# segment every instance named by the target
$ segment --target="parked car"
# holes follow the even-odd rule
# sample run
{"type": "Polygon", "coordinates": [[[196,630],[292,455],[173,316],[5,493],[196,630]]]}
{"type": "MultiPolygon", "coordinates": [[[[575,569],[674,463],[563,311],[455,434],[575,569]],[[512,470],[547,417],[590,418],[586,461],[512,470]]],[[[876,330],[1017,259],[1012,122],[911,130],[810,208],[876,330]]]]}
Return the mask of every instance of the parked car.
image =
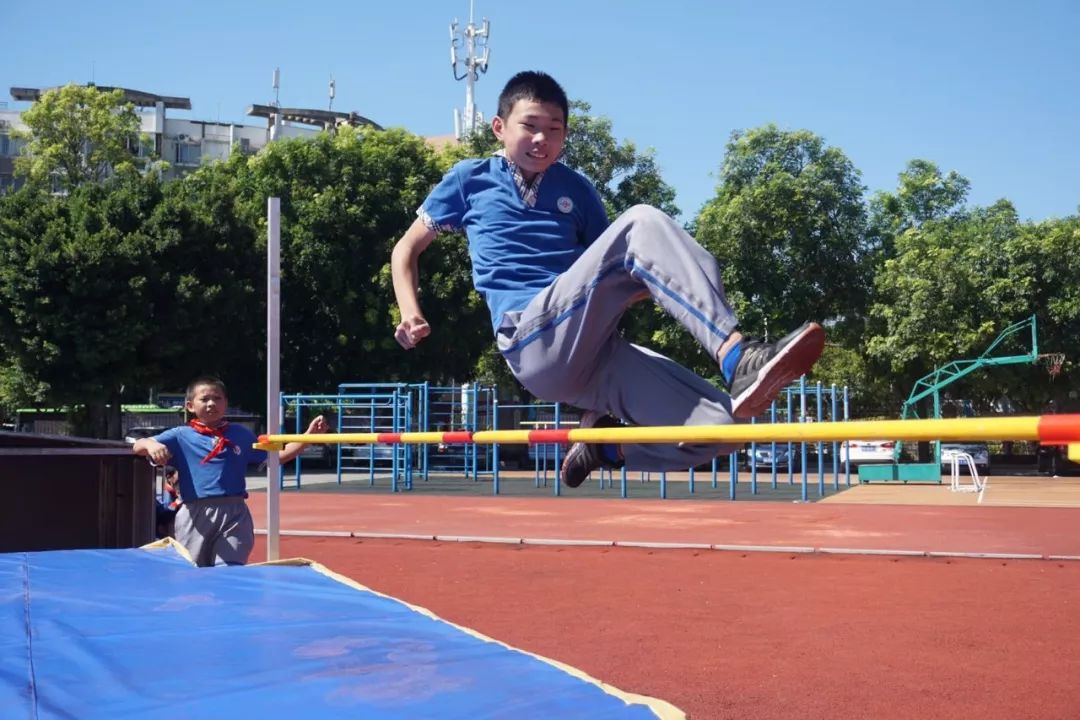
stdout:
{"type": "Polygon", "coordinates": [[[1066,475],[1080,472],[1080,464],[1070,460],[1067,455],[1067,445],[1039,445],[1037,452],[1037,462],[1038,472],[1053,476],[1066,475]]]}
{"type": "Polygon", "coordinates": [[[895,441],[875,440],[850,440],[844,442],[840,448],[840,463],[848,462],[852,465],[867,463],[892,463],[894,459],[894,453],[896,445],[895,441]]]}
{"type": "Polygon", "coordinates": [[[774,452],[772,443],[757,443],[752,454],[748,445],[744,464],[748,469],[756,465],[758,470],[771,471],[774,465],[779,470],[798,470],[800,466],[801,453],[799,444],[794,444],[790,453],[787,443],[776,443],[774,452]]]}
{"type": "Polygon", "coordinates": [[[323,467],[332,469],[336,467],[337,454],[335,445],[315,444],[307,444],[302,448],[297,460],[302,463],[302,466],[309,466],[323,467]]]}
{"type": "Polygon", "coordinates": [[[128,444],[134,444],[137,440],[155,436],[164,432],[169,428],[162,426],[144,426],[142,427],[133,427],[128,430],[124,439],[128,444]]]}
{"type": "Polygon", "coordinates": [[[965,453],[971,456],[975,463],[977,471],[982,475],[988,475],[990,471],[990,455],[988,446],[984,443],[966,442],[942,442],[940,460],[943,469],[951,469],[953,461],[958,453],[965,453]]]}

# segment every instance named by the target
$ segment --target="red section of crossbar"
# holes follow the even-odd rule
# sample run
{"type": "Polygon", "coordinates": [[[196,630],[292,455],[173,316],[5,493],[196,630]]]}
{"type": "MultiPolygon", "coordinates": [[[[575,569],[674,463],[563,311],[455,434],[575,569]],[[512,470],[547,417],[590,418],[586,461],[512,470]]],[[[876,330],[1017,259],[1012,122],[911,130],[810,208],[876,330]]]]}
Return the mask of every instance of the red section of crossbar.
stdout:
{"type": "Polygon", "coordinates": [[[442,434],[442,443],[472,443],[472,432],[459,431],[457,432],[446,432],[442,434]]]}
{"type": "Polygon", "coordinates": [[[1060,415],[1044,415],[1040,417],[1038,427],[1039,441],[1043,444],[1064,444],[1080,442],[1080,414],[1062,414],[1060,415]]]}
{"type": "Polygon", "coordinates": [[[565,444],[569,442],[569,434],[570,430],[560,430],[553,429],[549,430],[538,430],[530,431],[528,435],[529,444],[554,443],[561,443],[565,444]]]}
{"type": "Polygon", "coordinates": [[[377,443],[399,443],[401,440],[401,433],[377,433],[377,443]]]}
{"type": "Polygon", "coordinates": [[[262,443],[267,443],[269,442],[268,437],[268,435],[264,434],[262,434],[257,436],[257,442],[262,443]]]}

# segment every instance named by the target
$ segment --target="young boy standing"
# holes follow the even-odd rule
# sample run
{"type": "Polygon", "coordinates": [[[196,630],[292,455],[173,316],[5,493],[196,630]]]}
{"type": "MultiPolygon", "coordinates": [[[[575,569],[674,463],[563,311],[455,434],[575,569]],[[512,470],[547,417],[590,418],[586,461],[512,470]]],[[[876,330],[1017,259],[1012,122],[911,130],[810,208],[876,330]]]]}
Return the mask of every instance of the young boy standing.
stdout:
{"type": "MultiPolygon", "coordinates": [[[[542,72],[522,72],[510,79],[501,94],[492,129],[504,147],[495,157],[462,161],[452,168],[421,205],[417,219],[394,248],[391,264],[395,293],[402,317],[394,336],[401,346],[410,350],[432,332],[420,308],[418,293],[418,258],[440,232],[466,231],[475,286],[489,306],[498,349],[519,381],[535,396],[585,408],[581,428],[619,424],[611,415],[635,425],[725,424],[762,414],[780,390],[812,367],[824,347],[824,333],[819,324],[809,322],[773,345],[746,339],[736,330],[737,320],[726,300],[717,261],[669,216],[650,206],[635,206],[609,224],[600,196],[587,179],[558,161],[566,139],[568,100],[558,82],[542,72]],[[616,329],[625,308],[650,296],[678,320],[716,360],[728,388],[728,394],[664,356],[624,340],[616,329]]],[[[727,449],[713,445],[576,445],[569,450],[560,472],[560,481],[575,488],[600,466],[659,471],[687,468],[709,460],[727,449]]]]}
{"type": "MultiPolygon", "coordinates": [[[[188,413],[195,416],[187,425],[172,428],[154,437],[137,440],[133,447],[134,453],[147,458],[162,466],[171,460],[179,472],[181,503],[174,519],[175,537],[188,551],[199,567],[245,564],[254,546],[254,526],[246,501],[246,472],[249,465],[266,460],[266,451],[253,449],[256,437],[247,427],[225,421],[228,403],[225,384],[217,378],[205,376],[193,380],[187,388],[185,406],[188,413]]],[[[278,453],[282,463],[292,460],[306,444],[294,441],[278,453]]],[[[329,427],[323,416],[317,416],[309,425],[307,433],[324,433],[329,427]]]]}

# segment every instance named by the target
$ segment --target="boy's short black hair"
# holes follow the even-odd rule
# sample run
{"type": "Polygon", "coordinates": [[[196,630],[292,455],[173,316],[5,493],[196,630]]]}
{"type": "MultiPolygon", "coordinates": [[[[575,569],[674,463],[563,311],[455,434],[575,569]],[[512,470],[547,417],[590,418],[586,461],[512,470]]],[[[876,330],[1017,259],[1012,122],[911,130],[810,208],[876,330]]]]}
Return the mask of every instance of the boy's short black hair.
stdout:
{"type": "Polygon", "coordinates": [[[211,375],[204,375],[194,378],[188,385],[186,391],[186,400],[190,402],[194,399],[195,389],[201,385],[208,385],[216,387],[222,394],[225,398],[229,398],[225,384],[221,379],[211,375]]]}
{"type": "Polygon", "coordinates": [[[563,122],[569,122],[569,107],[566,93],[556,80],[546,73],[539,71],[524,71],[516,74],[507,82],[499,96],[498,107],[498,116],[504,120],[508,118],[516,102],[522,100],[553,103],[559,106],[563,112],[563,122]]]}

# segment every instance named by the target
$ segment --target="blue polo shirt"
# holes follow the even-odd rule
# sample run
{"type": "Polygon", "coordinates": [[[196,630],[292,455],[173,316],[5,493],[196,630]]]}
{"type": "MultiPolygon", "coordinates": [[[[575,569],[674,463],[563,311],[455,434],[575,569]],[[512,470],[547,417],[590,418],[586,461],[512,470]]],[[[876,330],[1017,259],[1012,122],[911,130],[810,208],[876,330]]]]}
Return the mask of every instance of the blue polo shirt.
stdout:
{"type": "Polygon", "coordinates": [[[513,168],[503,156],[461,161],[448,172],[423,203],[419,212],[427,217],[430,227],[439,231],[465,231],[468,239],[474,285],[490,309],[493,327],[497,332],[505,312],[523,309],[536,295],[570,267],[582,253],[608,226],[606,211],[595,188],[585,177],[558,161],[546,170],[527,199],[517,185],[513,168]]]}
{"type": "Polygon", "coordinates": [[[200,434],[187,425],[172,428],[153,438],[166,446],[172,455],[170,463],[179,470],[181,499],[186,502],[199,498],[230,496],[244,497],[246,493],[246,472],[249,465],[259,463],[266,459],[266,452],[252,447],[257,438],[248,428],[242,425],[230,423],[225,428],[224,435],[230,442],[220,454],[203,464],[202,459],[208,455],[216,443],[216,437],[200,434]]]}

